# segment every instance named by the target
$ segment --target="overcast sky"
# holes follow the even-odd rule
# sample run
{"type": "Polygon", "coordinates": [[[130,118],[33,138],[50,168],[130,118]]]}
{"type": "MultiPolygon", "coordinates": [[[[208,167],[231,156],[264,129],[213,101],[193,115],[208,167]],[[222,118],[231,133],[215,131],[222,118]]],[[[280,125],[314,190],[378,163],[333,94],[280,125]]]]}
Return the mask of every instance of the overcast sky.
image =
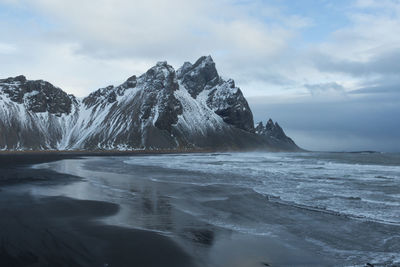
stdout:
{"type": "Polygon", "coordinates": [[[400,0],[268,0],[263,1],[233,0],[145,0],[0,0],[0,78],[24,74],[29,79],[44,79],[77,96],[84,96],[95,89],[111,84],[119,84],[134,74],[140,75],[158,61],[166,60],[177,69],[185,61],[193,62],[202,55],[212,55],[220,74],[225,78],[233,78],[248,99],[256,121],[271,118],[278,121],[292,138],[303,148],[317,150],[369,150],[400,151],[400,0]]]}

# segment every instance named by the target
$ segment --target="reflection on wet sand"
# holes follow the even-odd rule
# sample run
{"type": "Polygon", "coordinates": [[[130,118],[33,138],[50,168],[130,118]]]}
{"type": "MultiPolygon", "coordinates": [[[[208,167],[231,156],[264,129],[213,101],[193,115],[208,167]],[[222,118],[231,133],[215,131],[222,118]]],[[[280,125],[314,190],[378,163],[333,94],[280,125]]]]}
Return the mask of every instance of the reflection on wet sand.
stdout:
{"type": "MultiPolygon", "coordinates": [[[[261,237],[245,234],[229,229],[210,224],[207,220],[213,220],[223,216],[235,221],[249,216],[245,214],[241,214],[240,207],[235,211],[235,206],[218,206],[236,202],[229,198],[235,196],[246,196],[241,188],[231,188],[218,185],[200,186],[189,182],[192,180],[202,180],[198,173],[169,170],[154,167],[132,166],[124,164],[122,158],[90,158],[85,160],[69,160],[48,164],[49,168],[83,177],[84,181],[58,187],[52,187],[53,195],[61,194],[82,199],[100,200],[115,203],[120,206],[120,210],[116,215],[100,220],[107,224],[154,231],[172,238],[194,257],[200,266],[244,266],[236,264],[244,263],[248,266],[259,266],[263,263],[272,263],[299,262],[314,263],[329,262],[307,251],[299,251],[293,248],[287,247],[282,243],[265,236],[261,237]],[[287,256],[280,258],[271,256],[267,249],[278,255],[279,250],[287,256]],[[180,180],[188,182],[173,182],[178,176],[180,180]],[[165,182],[166,177],[171,177],[171,182],[165,182]]],[[[49,194],[49,190],[43,189],[35,194],[49,194]]],[[[249,201],[243,198],[242,205],[249,201]]]]}

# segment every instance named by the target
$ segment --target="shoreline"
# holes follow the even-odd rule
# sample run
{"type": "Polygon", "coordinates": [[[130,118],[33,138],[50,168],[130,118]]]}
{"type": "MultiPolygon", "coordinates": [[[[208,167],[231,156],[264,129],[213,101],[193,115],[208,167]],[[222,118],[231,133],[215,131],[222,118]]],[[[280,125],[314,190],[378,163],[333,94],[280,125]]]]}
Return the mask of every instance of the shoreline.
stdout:
{"type": "Polygon", "coordinates": [[[27,150],[22,151],[0,151],[0,169],[5,167],[7,168],[19,165],[23,165],[27,166],[37,164],[67,159],[76,159],[93,156],[101,157],[112,156],[125,156],[171,154],[184,154],[188,153],[192,154],[199,153],[225,153],[223,152],[218,152],[211,150],[141,150],[129,151],[107,150],[96,150],[92,151],[82,150],[45,150],[41,151],[27,150]]]}
{"type": "MultiPolygon", "coordinates": [[[[0,265],[11,266],[63,266],[67,265],[80,266],[173,266],[276,266],[337,266],[341,261],[356,264],[374,263],[378,266],[392,266],[389,262],[397,262],[397,258],[388,252],[395,251],[394,241],[385,245],[387,252],[377,251],[371,242],[377,242],[391,232],[396,232],[398,227],[303,209],[292,205],[283,207],[274,201],[241,187],[227,187],[223,184],[198,185],[214,178],[188,168],[180,170],[167,169],[158,163],[148,165],[141,162],[149,159],[138,157],[136,164],[125,165],[123,159],[108,153],[102,155],[61,153],[39,153],[0,155],[0,236],[0,260],[0,265]],[[326,251],[324,246],[347,249],[356,246],[361,253],[357,261],[350,259],[356,256],[350,251],[332,258],[336,254],[326,251]],[[235,216],[230,219],[214,222],[201,216],[208,213],[235,216]],[[31,169],[31,165],[64,159],[74,159],[51,164],[46,168],[31,169]],[[271,226],[271,230],[262,227],[259,233],[254,235],[252,221],[271,226]],[[347,241],[348,232],[339,230],[343,226],[351,233],[372,233],[365,235],[354,235],[352,241],[347,241]],[[163,251],[169,251],[170,257],[164,257],[163,251]],[[241,231],[241,224],[248,220],[241,231]],[[161,259],[156,264],[153,258],[161,259]],[[308,242],[306,238],[319,242],[308,242]],[[94,158],[83,158],[87,155],[94,158]]],[[[189,162],[198,160],[201,164],[204,158],[191,155],[152,157],[168,163],[172,160],[180,161],[187,157],[189,162]]],[[[137,154],[116,153],[123,156],[137,154]]],[[[216,157],[226,157],[216,153],[216,157]]]]}
{"type": "Polygon", "coordinates": [[[58,154],[62,155],[83,156],[107,156],[130,155],[163,154],[182,154],[209,153],[252,152],[269,152],[273,153],[282,152],[314,152],[307,150],[303,149],[295,150],[286,150],[272,149],[266,150],[261,148],[259,149],[247,149],[231,148],[223,149],[201,148],[195,148],[191,149],[144,149],[120,150],[114,149],[106,150],[108,149],[88,150],[23,150],[0,150],[0,157],[3,155],[29,155],[38,154],[36,155],[45,154],[58,154]]]}
{"type": "MultiPolygon", "coordinates": [[[[104,222],[120,216],[125,207],[106,198],[99,200],[83,197],[83,199],[68,195],[64,196],[63,189],[78,182],[81,184],[85,182],[85,177],[77,177],[67,173],[62,173],[49,169],[31,169],[31,165],[65,159],[79,159],[83,154],[45,153],[21,153],[12,155],[0,155],[0,230],[0,240],[7,240],[0,243],[0,265],[11,266],[139,266],[147,267],[158,266],[192,267],[201,266],[225,266],[229,261],[229,266],[242,266],[238,263],[251,262],[251,266],[268,266],[271,262],[281,260],[281,257],[273,254],[285,254],[292,262],[319,261],[312,258],[308,252],[295,249],[287,250],[285,243],[281,240],[258,237],[225,229],[199,221],[190,215],[179,212],[178,223],[188,224],[189,228],[180,229],[184,232],[167,235],[150,230],[104,222]],[[61,188],[61,192],[54,195],[41,194],[34,188],[42,188],[46,192],[48,186],[61,188]],[[275,252],[265,253],[262,248],[267,248],[275,252]],[[231,250],[237,251],[231,255],[231,250]]],[[[142,207],[147,215],[152,215],[151,201],[161,201],[161,199],[147,200],[147,194],[139,196],[139,201],[144,201],[142,207]]],[[[166,203],[165,212],[170,212],[173,207],[166,203]]]]}
{"type": "MultiPolygon", "coordinates": [[[[0,154],[33,154],[50,153],[73,154],[87,154],[85,153],[92,154],[114,154],[112,153],[119,154],[148,154],[183,153],[203,153],[220,151],[224,151],[224,150],[202,149],[153,149],[147,149],[143,150],[139,149],[137,150],[0,150],[0,154]]],[[[227,151],[235,151],[233,150],[226,150],[227,151]]]]}
{"type": "Polygon", "coordinates": [[[49,196],[35,195],[21,188],[45,187],[51,185],[62,186],[83,180],[84,178],[45,169],[31,169],[32,165],[72,158],[79,159],[83,154],[37,153],[0,154],[0,266],[150,266],[175,266],[179,267],[196,266],[193,259],[182,247],[169,237],[151,231],[128,228],[101,223],[101,219],[117,215],[120,209],[120,205],[107,201],[85,200],[62,196],[49,196]]]}

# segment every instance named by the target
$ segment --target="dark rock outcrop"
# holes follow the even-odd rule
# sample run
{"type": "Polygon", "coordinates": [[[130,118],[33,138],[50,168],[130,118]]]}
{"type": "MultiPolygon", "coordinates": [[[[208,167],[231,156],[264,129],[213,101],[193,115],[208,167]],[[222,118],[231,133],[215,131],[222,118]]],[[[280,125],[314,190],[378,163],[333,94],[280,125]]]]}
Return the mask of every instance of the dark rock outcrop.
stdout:
{"type": "Polygon", "coordinates": [[[11,150],[18,149],[33,150],[46,149],[53,149],[59,146],[60,141],[66,133],[66,129],[69,125],[70,118],[74,117],[74,113],[78,105],[78,101],[74,96],[66,94],[65,92],[49,83],[41,80],[33,81],[29,81],[23,75],[12,78],[0,80],[0,149],[7,149],[11,150]]]}
{"type": "Polygon", "coordinates": [[[210,89],[215,86],[219,84],[221,80],[216,69],[215,64],[210,56],[203,56],[196,61],[193,65],[189,62],[185,62],[183,66],[177,71],[177,77],[181,82],[187,89],[190,95],[194,98],[196,98],[198,94],[204,90],[210,89]]]}
{"type": "Polygon", "coordinates": [[[283,130],[277,122],[274,123],[272,119],[269,119],[264,127],[263,122],[259,122],[257,126],[255,128],[255,133],[267,139],[272,143],[282,147],[282,148],[287,147],[292,147],[293,150],[301,150],[295,143],[292,139],[285,134],[283,130]]]}
{"type": "Polygon", "coordinates": [[[14,78],[9,78],[0,80],[0,84],[3,88],[3,92],[13,101],[20,104],[24,103],[27,109],[33,112],[48,112],[52,114],[57,114],[59,117],[62,113],[67,114],[71,113],[72,102],[75,98],[70,96],[59,88],[55,87],[51,83],[40,80],[34,81],[27,81],[25,77],[21,75],[14,78]]]}
{"type": "Polygon", "coordinates": [[[211,90],[208,95],[207,103],[210,108],[214,110],[215,113],[222,117],[225,122],[245,131],[254,132],[254,127],[253,116],[249,106],[240,89],[235,87],[235,84],[233,80],[228,80],[228,81],[219,86],[211,90]]]}
{"type": "Polygon", "coordinates": [[[179,80],[188,91],[193,98],[195,98],[201,93],[205,91],[207,92],[207,105],[227,123],[244,130],[252,132],[254,127],[253,116],[247,102],[239,88],[235,87],[235,83],[232,79],[225,81],[220,77],[216,69],[215,64],[211,56],[203,56],[197,60],[195,64],[187,62],[176,72],[179,80]]]}

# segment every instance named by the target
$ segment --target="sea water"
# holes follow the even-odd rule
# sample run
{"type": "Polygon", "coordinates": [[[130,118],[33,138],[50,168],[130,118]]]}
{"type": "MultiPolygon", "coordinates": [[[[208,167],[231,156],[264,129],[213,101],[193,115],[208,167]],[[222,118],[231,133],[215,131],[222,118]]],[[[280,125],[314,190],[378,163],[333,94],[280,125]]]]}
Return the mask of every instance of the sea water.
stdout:
{"type": "MultiPolygon", "coordinates": [[[[364,265],[369,262],[384,266],[400,262],[400,154],[382,153],[309,153],[231,153],[140,155],[116,157],[91,157],[80,160],[66,160],[36,166],[84,177],[83,181],[67,186],[53,188],[55,194],[61,193],[71,197],[109,201],[121,204],[121,214],[107,222],[125,226],[149,230],[185,238],[188,229],[192,229],[200,222],[204,225],[252,236],[275,238],[310,251],[314,251],[323,258],[333,259],[342,266],[364,265]]],[[[207,240],[212,245],[215,236],[206,233],[207,240]]],[[[46,189],[46,195],[52,190],[46,189]]]]}

